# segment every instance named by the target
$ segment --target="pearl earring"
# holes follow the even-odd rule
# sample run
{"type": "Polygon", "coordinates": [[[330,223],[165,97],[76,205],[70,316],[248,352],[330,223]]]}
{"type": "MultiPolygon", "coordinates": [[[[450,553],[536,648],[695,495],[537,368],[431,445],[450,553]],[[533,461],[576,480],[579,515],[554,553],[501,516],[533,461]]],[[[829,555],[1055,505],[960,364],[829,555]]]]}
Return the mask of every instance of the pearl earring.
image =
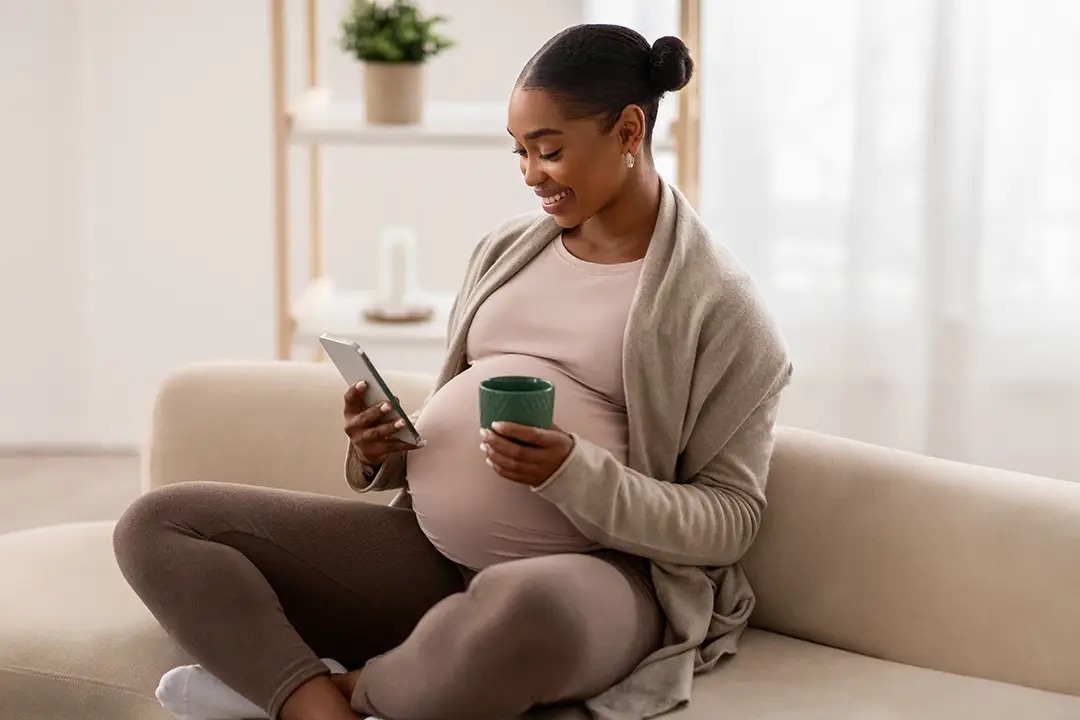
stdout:
{"type": "Polygon", "coordinates": [[[624,156],[625,165],[628,169],[634,167],[635,163],[635,158],[631,152],[627,151],[624,156]]]}

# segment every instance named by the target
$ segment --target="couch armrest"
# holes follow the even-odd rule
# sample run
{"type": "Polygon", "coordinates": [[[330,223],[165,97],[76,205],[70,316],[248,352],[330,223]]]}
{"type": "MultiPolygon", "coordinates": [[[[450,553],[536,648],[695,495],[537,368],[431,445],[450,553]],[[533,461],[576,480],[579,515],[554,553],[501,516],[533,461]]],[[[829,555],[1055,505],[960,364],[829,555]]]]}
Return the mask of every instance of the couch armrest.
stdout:
{"type": "MultiPolygon", "coordinates": [[[[155,404],[148,446],[143,453],[142,491],[180,482],[203,480],[247,484],[320,493],[359,500],[343,476],[347,441],[343,428],[343,396],[347,386],[330,363],[294,362],[236,362],[190,363],[170,373],[160,387],[155,404]]],[[[423,374],[386,372],[385,377],[408,413],[417,409],[430,390],[433,379],[423,374]]],[[[387,504],[397,492],[371,493],[361,499],[387,504]]]]}
{"type": "Polygon", "coordinates": [[[1080,484],[943,460],[793,428],[780,428],[768,480],[768,505],[758,537],[743,563],[759,600],[750,624],[804,639],[894,661],[1080,696],[1080,484]]]}

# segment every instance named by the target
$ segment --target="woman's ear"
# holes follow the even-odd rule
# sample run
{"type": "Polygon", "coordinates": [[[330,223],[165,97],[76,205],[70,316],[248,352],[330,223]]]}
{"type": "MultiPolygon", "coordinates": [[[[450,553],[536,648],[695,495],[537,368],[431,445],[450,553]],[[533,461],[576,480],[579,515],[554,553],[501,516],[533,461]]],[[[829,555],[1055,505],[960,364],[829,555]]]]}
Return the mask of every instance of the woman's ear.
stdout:
{"type": "Polygon", "coordinates": [[[641,107],[632,103],[624,108],[616,124],[619,133],[619,137],[623,152],[628,151],[636,155],[644,140],[646,125],[645,115],[641,107]]]}

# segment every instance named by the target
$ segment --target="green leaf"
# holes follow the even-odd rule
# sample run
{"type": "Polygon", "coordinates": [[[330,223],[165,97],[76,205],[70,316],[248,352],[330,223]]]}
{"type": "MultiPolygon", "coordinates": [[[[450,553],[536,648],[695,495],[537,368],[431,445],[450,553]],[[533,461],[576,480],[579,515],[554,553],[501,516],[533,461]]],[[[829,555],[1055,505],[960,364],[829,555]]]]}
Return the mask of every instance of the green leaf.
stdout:
{"type": "Polygon", "coordinates": [[[433,27],[448,20],[442,15],[423,17],[414,2],[410,0],[395,0],[389,3],[372,0],[352,0],[340,23],[341,36],[338,41],[341,48],[362,61],[391,62],[422,62],[453,46],[455,41],[436,32],[433,27]]]}

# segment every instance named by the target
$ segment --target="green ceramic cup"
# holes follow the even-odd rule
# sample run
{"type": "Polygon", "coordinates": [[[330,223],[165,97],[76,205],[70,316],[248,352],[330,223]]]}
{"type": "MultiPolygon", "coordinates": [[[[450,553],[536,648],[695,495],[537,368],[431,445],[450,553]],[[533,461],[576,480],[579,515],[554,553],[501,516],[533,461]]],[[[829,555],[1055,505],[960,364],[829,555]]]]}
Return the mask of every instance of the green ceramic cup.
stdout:
{"type": "Polygon", "coordinates": [[[550,428],[553,423],[555,388],[551,382],[540,378],[523,376],[502,376],[486,379],[480,384],[479,401],[481,426],[486,429],[490,429],[492,422],[504,421],[542,428],[550,428]]]}

